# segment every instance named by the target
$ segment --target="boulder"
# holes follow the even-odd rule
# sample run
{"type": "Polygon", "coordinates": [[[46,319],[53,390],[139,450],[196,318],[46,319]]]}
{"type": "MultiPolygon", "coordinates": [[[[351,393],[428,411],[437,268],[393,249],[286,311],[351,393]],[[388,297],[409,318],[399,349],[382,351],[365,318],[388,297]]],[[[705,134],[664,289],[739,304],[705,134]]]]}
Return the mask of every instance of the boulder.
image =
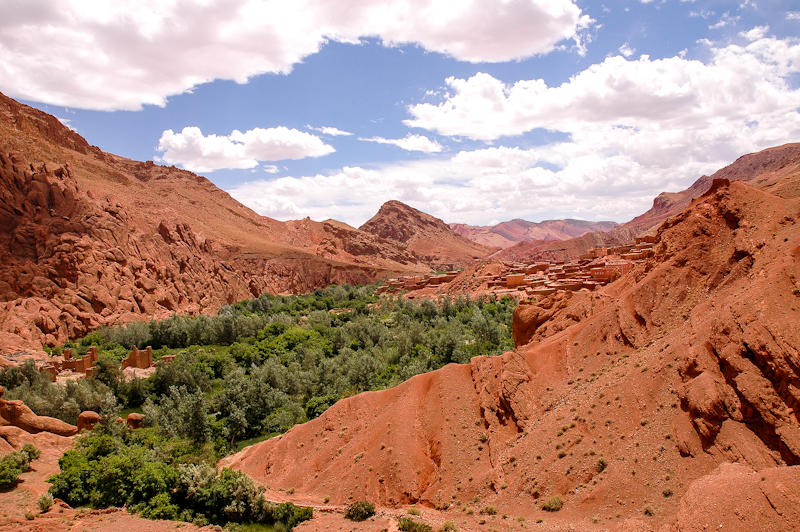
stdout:
{"type": "Polygon", "coordinates": [[[78,420],[77,428],[79,432],[83,430],[91,430],[96,424],[100,422],[100,415],[93,411],[85,411],[80,413],[78,420]]]}
{"type": "Polygon", "coordinates": [[[129,413],[126,422],[129,427],[135,429],[141,428],[144,424],[144,415],[139,413],[129,413]]]}
{"type": "Polygon", "coordinates": [[[16,400],[8,401],[0,399],[0,417],[9,425],[18,427],[27,432],[33,434],[41,432],[48,432],[63,436],[71,436],[77,433],[78,429],[74,426],[52,417],[42,416],[37,415],[21,401],[16,400]]]}

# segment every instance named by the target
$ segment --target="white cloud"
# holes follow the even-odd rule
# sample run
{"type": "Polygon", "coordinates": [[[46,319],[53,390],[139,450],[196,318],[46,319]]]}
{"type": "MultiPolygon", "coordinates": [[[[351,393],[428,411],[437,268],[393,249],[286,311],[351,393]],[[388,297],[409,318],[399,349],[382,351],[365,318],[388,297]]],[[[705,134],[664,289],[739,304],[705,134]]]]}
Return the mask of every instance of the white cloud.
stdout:
{"type": "Polygon", "coordinates": [[[760,39],[744,46],[734,45],[710,49],[711,59],[708,63],[677,57],[653,60],[646,56],[633,60],[618,56],[611,57],[580,72],[559,86],[549,86],[542,79],[524,80],[508,85],[486,73],[479,73],[467,79],[450,77],[446,81],[450,93],[439,103],[422,103],[408,107],[412,118],[405,121],[406,125],[436,131],[441,134],[487,140],[524,133],[539,128],[562,131],[575,137],[585,135],[585,129],[601,126],[634,128],[647,136],[675,131],[690,132],[712,127],[716,124],[728,124],[734,129],[745,121],[774,114],[796,115],[800,92],[788,86],[787,77],[800,69],[800,44],[793,40],[760,39]]]}
{"type": "Polygon", "coordinates": [[[792,11],[786,13],[786,20],[800,20],[800,11],[792,11]]]}
{"type": "Polygon", "coordinates": [[[707,27],[710,29],[717,29],[725,27],[730,25],[734,25],[742,18],[739,16],[731,16],[729,12],[725,12],[716,23],[712,24],[707,27]]]}
{"type": "MultiPolygon", "coordinates": [[[[281,126],[267,129],[256,128],[243,132],[236,130],[225,136],[213,135],[204,135],[198,127],[186,126],[179,134],[170,129],[163,132],[158,145],[158,151],[163,153],[158,160],[177,165],[195,172],[209,172],[221,169],[247,169],[256,167],[260,161],[272,161],[324,156],[335,151],[333,147],[324,143],[318,136],[281,126]]],[[[271,167],[264,167],[265,171],[270,172],[271,167]]]]}
{"type": "Polygon", "coordinates": [[[334,136],[349,136],[353,135],[353,133],[335,128],[337,127],[327,126],[315,127],[307,124],[306,128],[313,131],[316,131],[325,135],[334,136]]]}
{"type": "Polygon", "coordinates": [[[452,222],[485,223],[489,219],[578,217],[625,221],[649,208],[653,197],[663,190],[681,190],[700,176],[729,164],[742,154],[800,139],[800,91],[789,82],[800,70],[800,41],[765,38],[744,44],[709,48],[707,62],[677,57],[661,59],[612,57],[590,67],[559,86],[549,86],[542,80],[524,80],[508,86],[485,73],[466,79],[448,79],[449,92],[441,103],[412,106],[410,125],[451,135],[491,141],[541,128],[562,132],[566,140],[528,149],[500,146],[457,153],[449,158],[406,162],[368,169],[348,167],[328,175],[298,176],[241,185],[230,191],[238,199],[267,216],[293,218],[309,215],[319,220],[332,216],[357,225],[372,215],[381,203],[393,197],[452,222]]]}
{"type": "Polygon", "coordinates": [[[122,0],[111,2],[96,0],[4,0],[0,7],[0,89],[12,97],[86,109],[140,109],[143,104],[165,105],[167,96],[179,94],[217,78],[243,83],[253,76],[265,73],[285,73],[329,40],[354,43],[363,37],[376,37],[387,46],[410,43],[469,62],[506,61],[549,52],[562,40],[581,42],[579,34],[593,21],[571,0],[498,0],[453,2],[449,0],[414,0],[403,2],[364,0],[266,2],[258,0],[122,0]]]}
{"type": "Polygon", "coordinates": [[[406,137],[397,139],[389,139],[381,137],[359,138],[359,140],[363,141],[394,145],[408,151],[418,151],[428,153],[442,152],[442,146],[437,142],[432,140],[425,136],[416,134],[408,134],[406,137]]]}
{"type": "Polygon", "coordinates": [[[699,11],[690,11],[689,14],[690,17],[696,18],[701,17],[699,18],[707,19],[715,15],[715,12],[713,11],[703,9],[699,11]]]}
{"type": "Polygon", "coordinates": [[[635,54],[635,49],[631,48],[629,44],[627,42],[620,46],[618,50],[624,57],[629,58],[635,54]]]}
{"type": "Polygon", "coordinates": [[[696,177],[720,166],[720,162],[677,161],[668,173],[639,165],[632,170],[627,156],[610,157],[588,154],[573,155],[550,148],[528,150],[502,146],[457,153],[448,159],[411,161],[375,168],[346,167],[334,173],[247,182],[228,190],[233,197],[263,215],[286,220],[308,216],[317,220],[333,218],[358,226],[374,214],[382,203],[390,199],[397,199],[450,222],[485,224],[490,219],[505,220],[517,217],[532,220],[568,217],[625,221],[644,211],[658,192],[666,188],[675,189],[686,181],[686,176],[696,177]],[[571,160],[563,169],[542,168],[537,164],[558,158],[571,160]]]}
{"type": "Polygon", "coordinates": [[[276,174],[280,172],[280,168],[278,166],[274,165],[263,165],[262,168],[266,173],[272,174],[276,174]]]}
{"type": "Polygon", "coordinates": [[[739,35],[743,37],[749,41],[755,41],[764,38],[769,30],[769,25],[764,25],[762,26],[757,26],[747,31],[740,32],[739,35]]]}

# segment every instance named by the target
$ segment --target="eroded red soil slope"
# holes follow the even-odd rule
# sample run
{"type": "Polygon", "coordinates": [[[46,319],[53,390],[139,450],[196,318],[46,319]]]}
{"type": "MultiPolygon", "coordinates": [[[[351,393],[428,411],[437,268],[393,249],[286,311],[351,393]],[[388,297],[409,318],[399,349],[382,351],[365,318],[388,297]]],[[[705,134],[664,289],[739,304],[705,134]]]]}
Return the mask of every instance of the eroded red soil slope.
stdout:
{"type": "Polygon", "coordinates": [[[743,183],[722,181],[659,229],[656,259],[595,293],[577,293],[520,307],[514,320],[519,339],[529,341],[510,353],[417,376],[394,389],[363,394],[340,401],[318,419],[296,427],[281,437],[249,447],[226,461],[277,493],[320,503],[327,497],[337,505],[364,498],[388,507],[414,503],[443,508],[454,516],[492,504],[502,513],[542,519],[552,527],[618,527],[632,529],[716,526],[728,496],[724,490],[739,477],[747,488],[740,494],[758,508],[758,516],[724,515],[724,524],[737,528],[755,523],[763,529],[785,529],[793,513],[768,508],[758,490],[783,509],[797,500],[800,465],[800,328],[800,200],[781,198],[743,183]],[[565,505],[556,515],[541,511],[540,502],[559,494],[565,505]],[[733,470],[718,467],[731,461],[742,465],[733,470]]]}

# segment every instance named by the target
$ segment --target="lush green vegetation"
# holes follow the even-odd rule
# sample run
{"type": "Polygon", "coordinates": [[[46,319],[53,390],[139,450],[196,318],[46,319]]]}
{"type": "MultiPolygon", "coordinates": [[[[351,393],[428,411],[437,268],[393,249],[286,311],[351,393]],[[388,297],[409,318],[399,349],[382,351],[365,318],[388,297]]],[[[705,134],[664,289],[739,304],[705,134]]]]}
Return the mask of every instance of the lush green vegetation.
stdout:
{"type": "Polygon", "coordinates": [[[231,512],[216,498],[208,511],[187,495],[191,482],[205,482],[210,493],[220,485],[252,493],[244,480],[227,473],[213,479],[207,466],[223,455],[239,448],[239,442],[251,443],[288,430],[295,424],[319,416],[337,400],[364,391],[392,387],[413,376],[452,363],[465,363],[475,355],[496,355],[513,347],[510,324],[515,301],[509,298],[472,300],[465,298],[415,302],[400,298],[374,297],[374,287],[333,286],[304,296],[264,296],[225,307],[215,316],[173,316],[165,320],[135,323],[101,330],[52,350],[54,355],[69,347],[80,357],[95,345],[99,353],[97,375],[64,385],[50,383],[32,364],[0,371],[0,385],[6,386],[8,398],[21,399],[35,412],[74,423],[82,410],[97,410],[105,419],[115,418],[120,409],[143,412],[149,429],[115,436],[87,436],[62,459],[62,473],[54,477],[54,495],[76,505],[107,506],[125,504],[148,517],[168,517],[211,522],[269,522],[270,514],[262,502],[231,512]],[[132,347],[153,346],[155,359],[176,354],[174,362],[159,365],[148,379],[121,379],[120,362],[132,347]],[[149,464],[142,469],[130,468],[135,463],[149,464]]]}
{"type": "Polygon", "coordinates": [[[374,287],[333,286],[304,296],[265,296],[224,307],[216,316],[179,316],[104,329],[53,350],[57,353],[70,346],[80,357],[93,345],[100,351],[97,376],[62,385],[52,385],[30,365],[0,371],[0,382],[8,391],[8,397],[21,399],[38,414],[57,417],[74,424],[80,411],[119,407],[145,412],[147,423],[158,427],[169,436],[189,439],[199,444],[211,443],[220,455],[235,449],[238,441],[252,441],[288,430],[295,424],[318,416],[339,399],[364,391],[391,387],[417,374],[430,371],[452,362],[464,363],[477,354],[495,355],[512,347],[510,323],[515,302],[509,298],[472,300],[465,298],[418,302],[373,296],[374,287]],[[175,363],[160,365],[148,379],[119,380],[119,362],[133,346],[153,345],[156,360],[167,354],[176,355],[175,363]]]}
{"type": "Polygon", "coordinates": [[[124,506],[146,518],[190,521],[198,525],[240,523],[280,524],[290,528],[312,516],[312,508],[298,507],[290,503],[274,504],[264,500],[263,488],[257,487],[247,475],[227,468],[217,471],[212,454],[191,442],[166,437],[154,428],[131,430],[114,423],[98,426],[78,439],[75,448],[66,452],[59,461],[61,472],[51,477],[50,493],[73,506],[89,505],[97,508],[124,506]]]}
{"type": "Polygon", "coordinates": [[[30,443],[24,445],[22,449],[18,451],[13,451],[0,457],[0,490],[4,490],[9,489],[15,486],[19,476],[24,472],[29,470],[31,462],[39,457],[41,452],[30,443]]]}

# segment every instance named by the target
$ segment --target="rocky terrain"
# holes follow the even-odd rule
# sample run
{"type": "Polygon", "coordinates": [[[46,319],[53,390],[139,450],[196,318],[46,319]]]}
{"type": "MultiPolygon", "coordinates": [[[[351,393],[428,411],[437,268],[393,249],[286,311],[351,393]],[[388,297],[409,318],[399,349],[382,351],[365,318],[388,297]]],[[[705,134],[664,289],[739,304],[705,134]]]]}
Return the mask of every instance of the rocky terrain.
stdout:
{"type": "Polygon", "coordinates": [[[424,262],[431,265],[437,270],[450,270],[456,267],[462,267],[488,255],[493,249],[465,238],[457,234],[443,221],[397,201],[388,201],[382,205],[377,214],[359,228],[362,231],[396,243],[420,258],[424,262]]]}
{"type": "Polygon", "coordinates": [[[577,237],[590,232],[602,232],[611,230],[618,223],[607,221],[594,222],[574,219],[554,220],[547,220],[540,222],[531,222],[520,219],[512,220],[489,226],[474,226],[456,223],[450,224],[451,228],[458,234],[478,243],[491,247],[507,248],[524,241],[538,241],[565,240],[577,237]]]}
{"type": "MultiPolygon", "coordinates": [[[[402,243],[386,232],[360,230],[336,221],[314,222],[310,220],[283,222],[257,215],[204,178],[176,168],[131,160],[102,152],[51,116],[0,95],[0,333],[0,353],[37,349],[83,335],[99,326],[174,313],[215,312],[223,305],[265,293],[298,293],[334,283],[362,284],[403,273],[426,272],[439,266],[438,247],[429,245],[433,236],[445,244],[444,262],[460,263],[488,253],[487,249],[462,239],[449,230],[431,233],[427,218],[413,219],[405,228],[416,236],[402,243]]],[[[368,227],[389,227],[393,221],[383,219],[384,208],[368,227]]]]}
{"type": "MultiPolygon", "coordinates": [[[[340,401],[317,419],[296,427],[281,437],[249,447],[225,461],[251,475],[278,496],[335,504],[366,498],[391,509],[417,505],[440,509],[437,514],[471,530],[479,510],[492,505],[498,516],[482,516],[490,527],[506,527],[500,516],[542,521],[548,529],[607,528],[634,530],[791,529],[796,522],[800,500],[796,486],[800,478],[800,350],[800,230],[800,199],[784,198],[742,182],[715,179],[706,193],[658,228],[655,258],[597,292],[564,294],[519,306],[513,322],[518,349],[495,358],[475,357],[468,366],[453,365],[414,378],[393,389],[363,394],[340,401]],[[563,509],[553,514],[542,510],[541,505],[556,495],[563,499],[563,509]]],[[[787,184],[778,179],[776,189],[786,191],[787,184]]]]}

